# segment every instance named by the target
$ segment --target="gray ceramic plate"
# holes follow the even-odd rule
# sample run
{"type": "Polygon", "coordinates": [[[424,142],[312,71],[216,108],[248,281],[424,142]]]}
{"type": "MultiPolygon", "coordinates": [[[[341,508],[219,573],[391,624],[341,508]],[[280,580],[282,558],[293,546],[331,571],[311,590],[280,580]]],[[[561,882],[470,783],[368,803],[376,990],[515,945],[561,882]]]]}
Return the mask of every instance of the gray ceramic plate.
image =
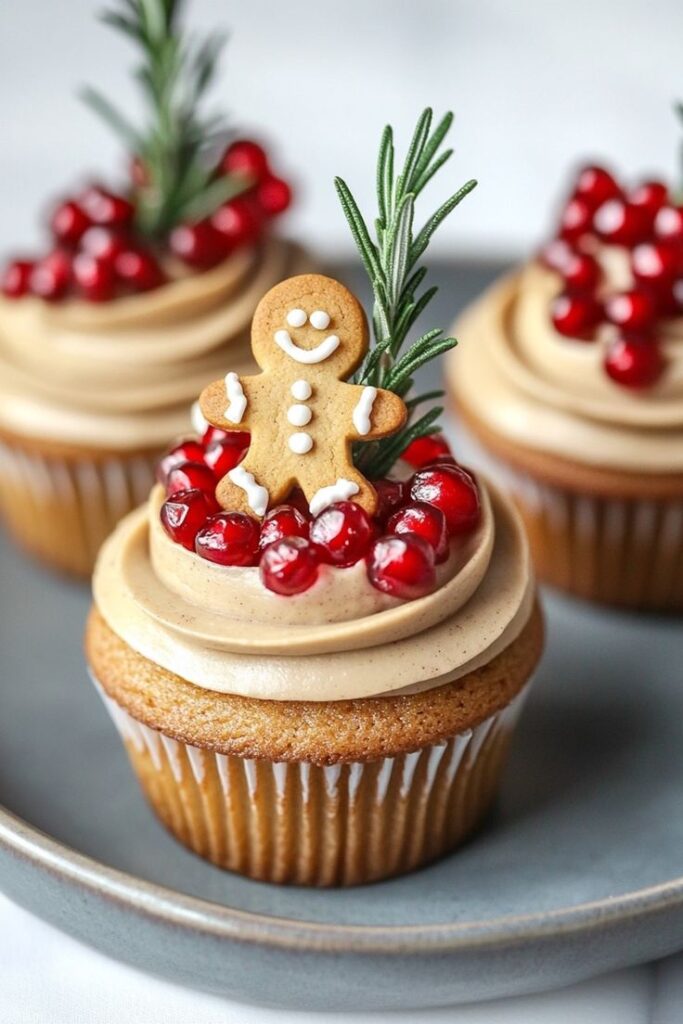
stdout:
{"type": "MultiPolygon", "coordinates": [[[[498,809],[486,828],[456,856],[407,878],[355,890],[324,892],[272,887],[220,872],[186,852],[157,824],[139,794],[118,739],[85,674],[78,645],[89,597],[85,589],[42,574],[0,543],[0,884],[19,904],[110,955],[173,980],[251,1001],[287,1007],[338,1009],[440,1005],[550,988],[683,948],[683,632],[679,622],[611,613],[557,598],[548,600],[549,644],[535,690],[524,714],[498,809]]],[[[472,291],[482,282],[474,273],[467,280],[472,291]]]]}

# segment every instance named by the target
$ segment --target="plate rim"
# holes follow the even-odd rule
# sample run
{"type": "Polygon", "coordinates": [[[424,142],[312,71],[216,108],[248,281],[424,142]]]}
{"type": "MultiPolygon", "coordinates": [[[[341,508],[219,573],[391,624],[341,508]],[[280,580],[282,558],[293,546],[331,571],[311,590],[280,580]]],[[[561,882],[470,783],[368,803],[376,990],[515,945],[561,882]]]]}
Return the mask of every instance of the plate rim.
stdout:
{"type": "Polygon", "coordinates": [[[524,944],[558,936],[593,931],[667,910],[672,912],[683,906],[683,876],[616,896],[529,914],[502,915],[490,920],[400,925],[331,924],[270,915],[223,905],[164,886],[108,865],[57,840],[0,804],[0,855],[4,851],[19,857],[31,867],[58,877],[62,881],[124,905],[129,910],[156,920],[160,924],[169,924],[217,938],[306,952],[333,950],[337,952],[412,955],[524,944]]]}

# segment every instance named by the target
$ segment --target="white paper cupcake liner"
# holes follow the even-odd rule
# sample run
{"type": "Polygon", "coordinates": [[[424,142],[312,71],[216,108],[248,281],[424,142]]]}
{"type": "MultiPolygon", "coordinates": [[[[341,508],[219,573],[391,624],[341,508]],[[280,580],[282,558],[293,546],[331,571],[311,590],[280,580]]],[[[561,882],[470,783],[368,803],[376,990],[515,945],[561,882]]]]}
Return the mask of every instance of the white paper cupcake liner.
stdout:
{"type": "Polygon", "coordinates": [[[514,500],[524,519],[538,576],[541,581],[584,598],[629,608],[671,611],[683,609],[683,501],[675,499],[662,500],[615,498],[578,493],[549,484],[498,459],[477,443],[474,463],[500,484],[514,500]]]}
{"type": "Polygon", "coordinates": [[[99,547],[122,517],[146,500],[153,483],[158,454],[116,455],[104,461],[83,459],[75,460],[43,455],[0,441],[0,469],[4,484],[0,491],[0,513],[9,531],[21,546],[56,568],[79,575],[88,575],[92,570],[99,547]]]}
{"type": "Polygon", "coordinates": [[[223,868],[272,882],[325,886],[358,884],[408,872],[452,850],[479,824],[494,797],[510,738],[529,687],[529,683],[505,709],[446,742],[373,762],[340,763],[323,767],[304,762],[273,762],[225,755],[183,744],[138,722],[98,688],[126,749],[149,803],[172,834],[196,853],[223,868]]]}

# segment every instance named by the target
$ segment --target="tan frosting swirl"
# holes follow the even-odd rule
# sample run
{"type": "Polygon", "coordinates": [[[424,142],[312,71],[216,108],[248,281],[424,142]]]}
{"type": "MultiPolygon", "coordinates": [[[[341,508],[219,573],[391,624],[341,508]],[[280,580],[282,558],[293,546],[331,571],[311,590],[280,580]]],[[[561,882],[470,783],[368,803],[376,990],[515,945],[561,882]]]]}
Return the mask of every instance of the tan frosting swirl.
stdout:
{"type": "Polygon", "coordinates": [[[429,688],[467,673],[495,656],[517,636],[529,618],[534,590],[525,537],[515,513],[498,492],[481,482],[483,518],[480,527],[467,541],[454,543],[448,560],[441,568],[436,591],[420,599],[406,602],[384,595],[370,585],[362,563],[346,570],[323,566],[317,583],[307,592],[292,598],[280,597],[263,588],[257,568],[227,568],[210,564],[168,540],[159,524],[158,509],[163,496],[160,487],[154,490],[149,504],[126,517],[102,549],[94,575],[94,601],[111,628],[138,652],[202,688],[264,699],[289,700],[339,700],[429,688]]]}
{"type": "Polygon", "coordinates": [[[160,447],[188,428],[190,405],[207,382],[227,369],[242,372],[253,366],[249,345],[249,323],[258,300],[276,282],[311,266],[301,251],[290,242],[271,239],[258,248],[241,249],[211,271],[190,274],[170,265],[171,282],[149,293],[123,298],[98,306],[76,300],[54,305],[29,297],[19,300],[0,299],[0,426],[21,435],[77,444],[87,443],[108,449],[160,447]]]}
{"type": "MultiPolygon", "coordinates": [[[[671,320],[661,330],[667,366],[658,384],[644,391],[631,391],[612,382],[601,365],[611,329],[602,329],[595,344],[562,337],[553,327],[549,314],[550,303],[561,287],[559,276],[534,262],[497,283],[464,314],[455,328],[463,344],[447,362],[447,373],[461,402],[492,430],[524,446],[596,466],[645,473],[666,473],[683,471],[683,319],[671,320]]],[[[630,277],[618,250],[609,249],[600,254],[610,289],[629,287],[630,277]]]]}

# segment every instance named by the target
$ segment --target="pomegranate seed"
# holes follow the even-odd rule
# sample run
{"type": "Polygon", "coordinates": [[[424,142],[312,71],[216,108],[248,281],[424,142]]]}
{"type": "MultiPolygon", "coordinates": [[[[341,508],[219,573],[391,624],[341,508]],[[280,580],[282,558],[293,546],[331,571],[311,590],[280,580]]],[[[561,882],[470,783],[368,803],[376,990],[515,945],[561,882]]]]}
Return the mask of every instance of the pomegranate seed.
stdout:
{"type": "Polygon", "coordinates": [[[409,491],[411,500],[418,502],[425,502],[440,509],[445,517],[450,535],[463,533],[471,530],[479,523],[480,513],[479,492],[475,481],[469,473],[460,467],[446,465],[433,468],[425,468],[415,473],[410,482],[409,491]]]}
{"type": "Polygon", "coordinates": [[[217,511],[218,506],[214,497],[199,490],[192,489],[178,492],[164,502],[160,510],[160,519],[167,534],[175,541],[189,550],[194,550],[195,539],[198,532],[204,525],[209,515],[217,511]]]}
{"type": "Polygon", "coordinates": [[[72,268],[70,256],[62,250],[56,250],[35,263],[30,278],[30,288],[32,293],[47,301],[58,301],[64,297],[71,282],[72,268]]]}
{"type": "Polygon", "coordinates": [[[639,289],[634,289],[626,292],[614,294],[608,297],[605,302],[605,313],[608,320],[626,331],[640,331],[650,326],[657,316],[657,309],[655,301],[649,292],[639,289]]]}
{"type": "Polygon", "coordinates": [[[268,163],[266,154],[263,148],[252,140],[236,140],[226,149],[219,166],[222,173],[240,175],[257,182],[261,181],[268,173],[268,163]]]}
{"type": "Polygon", "coordinates": [[[288,537],[271,544],[264,548],[260,561],[261,578],[266,588],[280,595],[289,596],[307,591],[315,582],[319,571],[319,564],[316,552],[313,546],[307,539],[300,537],[288,537]]]}
{"type": "Polygon", "coordinates": [[[589,254],[573,253],[568,259],[562,271],[565,284],[570,291],[593,291],[599,283],[601,275],[600,267],[596,259],[589,254]]]}
{"type": "Polygon", "coordinates": [[[117,256],[115,262],[115,271],[119,280],[136,292],[145,292],[159,287],[165,280],[164,274],[154,256],[148,251],[138,248],[124,248],[117,256]]]}
{"type": "Polygon", "coordinates": [[[231,249],[250,244],[257,240],[261,232],[262,222],[262,216],[255,203],[248,197],[242,196],[234,199],[218,208],[212,217],[211,222],[216,231],[223,240],[224,245],[231,249]]]}
{"type": "Polygon", "coordinates": [[[657,213],[654,224],[654,229],[655,233],[658,237],[680,241],[683,240],[683,206],[664,206],[657,213]]]}
{"type": "Polygon", "coordinates": [[[250,566],[258,564],[259,540],[259,526],[253,518],[245,514],[237,512],[220,512],[209,517],[195,539],[195,551],[205,559],[222,565],[250,566]]]}
{"type": "Polygon", "coordinates": [[[605,370],[612,380],[625,387],[636,389],[646,388],[655,383],[663,371],[664,361],[658,344],[651,339],[630,337],[616,339],[610,346],[605,356],[604,365],[605,370]]]}
{"type": "Polygon", "coordinates": [[[647,215],[642,207],[635,206],[620,199],[610,199],[599,207],[595,213],[593,220],[593,225],[597,233],[605,242],[615,245],[630,247],[643,240],[648,231],[648,222],[647,215]]]}
{"type": "Polygon", "coordinates": [[[114,296],[115,280],[113,269],[109,263],[98,259],[85,252],[80,252],[73,259],[73,276],[82,296],[89,302],[102,302],[110,300],[114,296]]]}
{"type": "Polygon", "coordinates": [[[170,449],[160,460],[156,469],[156,477],[159,482],[165,485],[170,471],[177,466],[188,462],[202,464],[204,457],[204,448],[199,442],[192,440],[187,440],[170,449]]]}
{"type": "Polygon", "coordinates": [[[413,440],[402,453],[401,458],[415,468],[419,468],[433,461],[433,459],[442,455],[451,455],[449,444],[443,436],[438,434],[432,434],[413,440]]]}
{"type": "Polygon", "coordinates": [[[309,527],[308,518],[292,505],[282,505],[270,511],[262,522],[259,545],[262,549],[270,544],[288,537],[299,537],[308,538],[309,527]]]}
{"type": "Polygon", "coordinates": [[[187,461],[176,465],[169,470],[166,480],[166,492],[169,497],[180,491],[197,489],[209,494],[213,495],[216,485],[216,479],[211,469],[203,463],[187,461]]]}
{"type": "Polygon", "coordinates": [[[449,539],[445,516],[439,508],[424,502],[412,502],[396,512],[389,520],[387,526],[387,534],[416,534],[428,543],[434,551],[436,563],[441,563],[447,559],[449,552],[449,539]]]}
{"type": "Polygon", "coordinates": [[[653,223],[658,212],[668,200],[668,187],[661,182],[655,181],[648,181],[642,183],[633,190],[629,197],[630,204],[642,208],[647,214],[650,223],[653,223]]]}
{"type": "Polygon", "coordinates": [[[560,238],[566,242],[574,242],[591,231],[593,212],[592,208],[582,198],[572,198],[565,208],[561,217],[559,234],[560,238]]]}
{"type": "Polygon", "coordinates": [[[205,463],[212,471],[216,479],[221,479],[242,460],[247,450],[229,441],[215,441],[206,447],[204,458],[205,463]]]}
{"type": "Polygon", "coordinates": [[[58,243],[71,247],[77,245],[91,224],[90,218],[76,202],[69,200],[59,205],[55,210],[51,218],[50,225],[52,233],[58,243]]]}
{"type": "Polygon", "coordinates": [[[342,567],[353,565],[365,555],[375,534],[372,522],[365,511],[358,505],[350,501],[343,501],[328,506],[311,523],[309,536],[320,552],[323,559],[330,564],[342,567]]]}
{"type": "Polygon", "coordinates": [[[169,244],[172,252],[190,266],[200,269],[206,269],[216,265],[226,257],[228,251],[225,241],[209,221],[205,220],[192,224],[184,224],[177,227],[170,233],[169,244]]]}
{"type": "Polygon", "coordinates": [[[125,249],[126,241],[123,235],[115,230],[99,226],[93,226],[86,231],[81,240],[81,249],[94,257],[108,263],[113,264],[120,253],[125,249]]]}
{"type": "Polygon", "coordinates": [[[562,273],[569,261],[575,254],[575,250],[570,246],[568,242],[561,238],[555,238],[545,245],[539,254],[539,259],[542,264],[548,268],[562,273]]]}
{"type": "Polygon", "coordinates": [[[18,298],[27,294],[29,290],[31,277],[33,271],[34,265],[33,261],[16,259],[9,262],[3,271],[1,285],[0,285],[2,292],[6,297],[13,298],[18,298]]]}
{"type": "Polygon", "coordinates": [[[680,265],[679,247],[671,240],[662,240],[657,242],[641,243],[633,249],[631,260],[633,274],[637,281],[657,287],[669,283],[674,277],[680,265]]]}
{"type": "Polygon", "coordinates": [[[206,430],[202,438],[202,442],[206,448],[216,442],[225,442],[239,448],[245,448],[249,446],[250,440],[250,434],[243,431],[225,431],[214,426],[209,426],[206,430]]]}
{"type": "Polygon", "coordinates": [[[98,185],[93,185],[84,192],[80,200],[83,209],[93,224],[109,227],[119,227],[129,225],[133,218],[135,211],[133,204],[123,196],[111,192],[98,185]]]}
{"type": "Polygon", "coordinates": [[[392,596],[403,599],[413,599],[423,596],[433,590],[436,584],[435,559],[434,550],[423,538],[414,534],[383,537],[374,542],[366,558],[367,574],[372,585],[377,589],[392,596]]]}
{"type": "Polygon", "coordinates": [[[404,502],[405,498],[405,486],[402,481],[387,479],[379,479],[373,481],[373,486],[376,492],[378,500],[378,505],[375,517],[377,521],[383,524],[404,502]]]}
{"type": "Polygon", "coordinates": [[[602,310],[600,305],[593,296],[585,294],[575,294],[561,293],[551,302],[551,319],[556,330],[564,336],[582,340],[592,340],[594,330],[602,317],[602,310]]]}
{"type": "Polygon", "coordinates": [[[609,199],[621,197],[621,189],[612,175],[605,169],[599,166],[593,165],[582,168],[578,173],[574,195],[581,198],[594,210],[609,199]]]}
{"type": "Polygon", "coordinates": [[[256,199],[261,210],[269,217],[278,215],[283,212],[290,206],[292,198],[291,188],[287,182],[274,176],[269,176],[258,185],[256,191],[256,199]]]}

